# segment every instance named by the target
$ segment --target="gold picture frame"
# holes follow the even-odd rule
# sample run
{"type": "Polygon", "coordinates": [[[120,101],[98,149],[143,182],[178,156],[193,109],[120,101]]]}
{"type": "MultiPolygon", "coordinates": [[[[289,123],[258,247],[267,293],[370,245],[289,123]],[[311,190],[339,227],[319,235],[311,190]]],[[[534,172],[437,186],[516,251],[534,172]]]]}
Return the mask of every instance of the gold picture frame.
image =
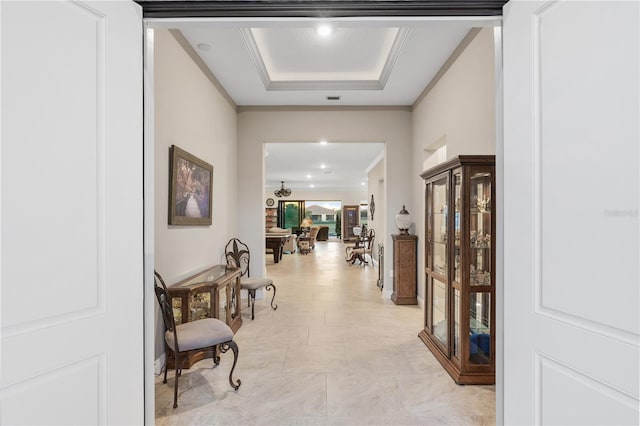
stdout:
{"type": "Polygon", "coordinates": [[[185,225],[208,226],[212,224],[212,200],[213,166],[208,163],[176,146],[172,145],[170,149],[169,203],[168,225],[185,225]]]}

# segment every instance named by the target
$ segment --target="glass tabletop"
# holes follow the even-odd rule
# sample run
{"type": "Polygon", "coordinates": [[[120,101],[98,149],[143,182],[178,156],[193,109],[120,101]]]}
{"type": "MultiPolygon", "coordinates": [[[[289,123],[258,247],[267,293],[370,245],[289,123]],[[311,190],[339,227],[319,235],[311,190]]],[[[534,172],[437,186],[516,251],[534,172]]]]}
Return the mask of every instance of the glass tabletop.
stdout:
{"type": "Polygon", "coordinates": [[[196,284],[207,282],[214,282],[225,275],[227,273],[235,268],[229,268],[225,265],[216,265],[201,272],[189,278],[184,281],[177,284],[173,287],[187,287],[196,284]]]}

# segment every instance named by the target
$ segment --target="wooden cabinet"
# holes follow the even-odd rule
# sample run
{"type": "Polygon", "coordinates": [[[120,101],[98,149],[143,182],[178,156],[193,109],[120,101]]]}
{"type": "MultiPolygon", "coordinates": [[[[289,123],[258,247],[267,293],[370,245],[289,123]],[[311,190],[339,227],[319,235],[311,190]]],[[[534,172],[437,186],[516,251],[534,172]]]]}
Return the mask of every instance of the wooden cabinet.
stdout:
{"type": "MultiPolygon", "coordinates": [[[[171,300],[176,325],[204,318],[217,318],[225,322],[235,334],[242,324],[240,296],[240,281],[241,269],[228,267],[224,265],[218,265],[206,269],[167,288],[168,294],[171,300]]],[[[212,349],[188,351],[182,364],[184,368],[190,368],[192,364],[202,359],[213,357],[212,349]]],[[[174,354],[167,354],[167,361],[169,368],[175,368],[174,354]]]]}
{"type": "Polygon", "coordinates": [[[353,232],[353,228],[359,224],[359,205],[344,205],[343,208],[343,220],[342,220],[344,231],[342,234],[342,239],[345,241],[353,240],[357,238],[353,232]]]}
{"type": "Polygon", "coordinates": [[[273,207],[267,207],[269,208],[265,208],[265,231],[271,228],[279,226],[277,224],[277,208],[273,207]]]}
{"type": "Polygon", "coordinates": [[[426,184],[425,263],[426,283],[424,328],[418,335],[456,382],[460,384],[495,384],[495,156],[459,156],[422,174],[426,184]]]}
{"type": "Polygon", "coordinates": [[[414,235],[409,235],[400,234],[396,235],[392,235],[393,245],[393,291],[391,299],[396,305],[413,305],[417,304],[417,245],[418,236],[414,235]]]}

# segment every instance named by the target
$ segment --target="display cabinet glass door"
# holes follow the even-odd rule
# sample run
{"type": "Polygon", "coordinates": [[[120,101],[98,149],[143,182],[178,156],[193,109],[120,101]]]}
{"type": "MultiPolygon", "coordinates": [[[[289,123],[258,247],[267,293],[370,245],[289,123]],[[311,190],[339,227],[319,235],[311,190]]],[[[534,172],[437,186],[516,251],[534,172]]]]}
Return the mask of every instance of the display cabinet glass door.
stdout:
{"type": "Polygon", "coordinates": [[[427,278],[429,295],[428,306],[428,316],[429,331],[441,346],[442,351],[448,355],[449,351],[449,335],[448,331],[449,313],[449,269],[448,262],[449,236],[447,232],[449,216],[449,193],[448,189],[449,181],[448,173],[439,179],[432,182],[428,187],[428,202],[429,206],[428,229],[428,274],[427,278]]]}
{"type": "Polygon", "coordinates": [[[493,189],[492,184],[494,176],[485,170],[480,171],[471,169],[469,180],[469,264],[469,272],[468,313],[469,317],[468,330],[469,340],[466,354],[469,368],[474,369],[486,368],[492,364],[492,344],[495,340],[491,334],[493,308],[491,302],[493,289],[494,259],[492,248],[494,244],[494,228],[495,220],[492,209],[493,189]]]}
{"type": "Polygon", "coordinates": [[[481,285],[492,286],[491,275],[492,270],[491,259],[492,222],[491,201],[491,175],[488,173],[475,173],[470,179],[470,251],[471,255],[470,264],[470,276],[469,283],[473,286],[481,285]]]}
{"type": "Polygon", "coordinates": [[[459,365],[460,361],[461,343],[461,314],[460,307],[461,301],[462,281],[461,264],[462,256],[461,247],[462,225],[463,227],[461,212],[463,202],[462,183],[462,169],[457,169],[452,172],[453,196],[453,253],[452,251],[453,267],[452,285],[453,293],[453,306],[452,319],[453,323],[452,350],[453,359],[459,365]]]}

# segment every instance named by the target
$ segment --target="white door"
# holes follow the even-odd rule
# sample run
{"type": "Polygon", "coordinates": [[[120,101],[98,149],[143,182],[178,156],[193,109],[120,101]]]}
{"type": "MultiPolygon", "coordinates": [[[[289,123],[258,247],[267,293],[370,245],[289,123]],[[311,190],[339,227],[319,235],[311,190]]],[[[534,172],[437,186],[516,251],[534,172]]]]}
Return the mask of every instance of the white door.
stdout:
{"type": "Polygon", "coordinates": [[[144,423],[143,367],[142,126],[142,9],[133,2],[93,2],[89,1],[41,2],[4,1],[0,2],[1,34],[1,305],[0,424],[140,424],[144,423]]]}
{"type": "Polygon", "coordinates": [[[639,424],[639,246],[640,41],[640,7],[638,1],[543,1],[511,2],[504,9],[504,408],[505,424],[614,425],[639,424]]]}

